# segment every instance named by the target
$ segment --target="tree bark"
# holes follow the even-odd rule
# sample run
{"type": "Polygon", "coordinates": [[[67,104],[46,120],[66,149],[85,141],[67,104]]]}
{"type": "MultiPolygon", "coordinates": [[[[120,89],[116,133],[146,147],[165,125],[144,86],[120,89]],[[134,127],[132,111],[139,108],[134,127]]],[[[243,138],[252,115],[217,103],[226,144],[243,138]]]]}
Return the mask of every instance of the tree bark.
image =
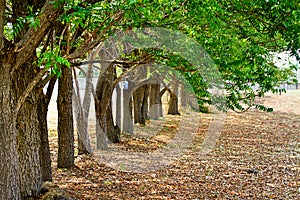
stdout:
{"type": "Polygon", "coordinates": [[[121,105],[121,89],[119,85],[120,84],[117,84],[116,89],[116,96],[117,94],[116,103],[116,125],[120,131],[121,133],[121,113],[122,112],[121,108],[122,110],[121,105]]]}
{"type": "Polygon", "coordinates": [[[187,96],[184,85],[182,84],[181,83],[180,90],[180,104],[183,108],[184,107],[187,105],[187,100],[186,96],[187,96]]]}
{"type": "Polygon", "coordinates": [[[173,92],[172,90],[168,90],[170,94],[170,98],[168,103],[169,107],[168,110],[168,114],[174,115],[178,115],[180,114],[178,110],[178,84],[179,83],[175,82],[172,88],[173,88],[173,92]]]}
{"type": "Polygon", "coordinates": [[[145,118],[141,120],[143,121],[147,121],[145,120],[149,119],[149,100],[148,102],[149,98],[150,90],[150,85],[148,84],[146,84],[142,87],[144,87],[144,92],[142,104],[142,117],[145,118]]]}
{"type": "MultiPolygon", "coordinates": [[[[83,103],[81,103],[81,99],[79,85],[77,78],[75,77],[75,88],[73,89],[73,93],[72,97],[74,106],[74,111],[76,122],[78,141],[78,153],[79,155],[86,154],[93,154],[92,145],[91,147],[88,131],[88,118],[91,100],[92,86],[93,88],[92,81],[92,65],[89,65],[87,71],[86,76],[85,95],[84,93],[83,103]]],[[[76,76],[76,73],[73,75],[76,76]]]]}
{"type": "MultiPolygon", "coordinates": [[[[100,134],[104,134],[111,142],[115,143],[120,141],[120,130],[114,123],[112,112],[112,96],[114,88],[113,84],[116,77],[116,72],[115,68],[113,64],[106,63],[101,65],[102,71],[98,79],[96,89],[96,97],[95,101],[97,122],[99,122],[99,127],[97,123],[98,128],[96,132],[97,138],[101,139],[101,141],[97,142],[97,148],[105,149],[107,145],[104,145],[104,141],[102,141],[104,137],[100,134]]],[[[110,56],[104,50],[100,50],[99,55],[100,59],[105,59],[110,56]]]]}
{"type": "Polygon", "coordinates": [[[160,84],[151,84],[150,87],[149,101],[150,103],[149,108],[150,106],[149,113],[150,119],[154,119],[155,120],[159,119],[160,115],[159,105],[160,103],[159,99],[160,97],[159,93],[160,91],[160,84]]]}
{"type": "MultiPolygon", "coordinates": [[[[34,88],[31,92],[26,98],[19,111],[17,117],[17,144],[19,159],[19,174],[21,197],[37,197],[40,191],[42,185],[41,168],[40,152],[41,144],[41,127],[47,122],[41,122],[39,117],[40,117],[38,109],[42,105],[40,99],[41,91],[38,90],[38,88],[34,88]]],[[[14,92],[18,99],[23,95],[23,93],[39,71],[40,70],[32,65],[34,57],[33,54],[22,67],[22,69],[15,71],[15,76],[13,79],[13,88],[14,92]]],[[[47,146],[43,147],[47,149],[47,146]]]]}
{"type": "Polygon", "coordinates": [[[54,86],[56,82],[56,77],[53,77],[50,81],[48,85],[46,95],[41,91],[41,92],[38,105],[38,114],[40,121],[40,137],[41,143],[39,153],[40,157],[41,171],[42,181],[52,181],[51,157],[50,152],[49,142],[48,135],[48,128],[47,119],[48,107],[53,92],[54,86]]]}
{"type": "Polygon", "coordinates": [[[132,112],[133,108],[132,105],[132,94],[131,92],[132,84],[129,80],[128,82],[128,89],[124,90],[123,91],[123,110],[124,114],[123,115],[123,119],[122,130],[127,133],[129,134],[133,134],[133,119],[132,112]]]}
{"type": "Polygon", "coordinates": [[[18,162],[17,139],[16,141],[17,136],[16,123],[13,118],[14,112],[14,103],[13,99],[15,99],[14,93],[12,89],[13,85],[12,86],[11,76],[10,72],[12,67],[10,63],[15,63],[11,55],[0,56],[1,71],[0,76],[0,140],[0,167],[1,171],[0,182],[0,199],[14,199],[18,200],[21,199],[20,186],[20,182],[18,174],[18,170],[19,166],[18,162]]]}
{"type": "Polygon", "coordinates": [[[139,87],[133,93],[133,102],[134,108],[133,106],[134,114],[134,123],[138,123],[142,125],[145,125],[148,113],[148,106],[149,90],[149,86],[146,84],[139,87]]]}
{"type": "Polygon", "coordinates": [[[134,91],[132,97],[133,95],[133,107],[134,119],[134,123],[137,124],[137,123],[141,124],[145,124],[144,120],[143,122],[142,119],[142,105],[144,92],[144,88],[145,87],[141,86],[134,91]]]}
{"type": "Polygon", "coordinates": [[[60,78],[58,84],[58,97],[57,101],[58,115],[58,168],[68,168],[74,166],[74,132],[73,121],[72,98],[73,87],[72,78],[72,72],[71,68],[66,68],[68,67],[63,66],[61,70],[62,70],[62,74],[60,78]]]}
{"type": "Polygon", "coordinates": [[[108,107],[107,113],[106,116],[106,123],[107,137],[111,143],[116,143],[120,142],[120,130],[118,126],[114,124],[112,109],[111,103],[108,107]]]}
{"type": "Polygon", "coordinates": [[[163,113],[162,102],[162,97],[165,93],[165,92],[169,90],[166,86],[164,89],[163,89],[159,92],[158,103],[159,117],[163,117],[163,113]]]}

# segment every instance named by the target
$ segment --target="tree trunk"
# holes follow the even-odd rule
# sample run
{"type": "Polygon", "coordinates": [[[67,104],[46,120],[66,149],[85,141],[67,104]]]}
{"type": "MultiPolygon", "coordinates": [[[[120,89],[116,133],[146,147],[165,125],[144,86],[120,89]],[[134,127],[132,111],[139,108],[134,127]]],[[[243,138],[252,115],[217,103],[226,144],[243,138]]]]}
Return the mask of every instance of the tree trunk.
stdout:
{"type": "Polygon", "coordinates": [[[169,102],[168,103],[169,107],[168,110],[168,114],[174,115],[178,115],[180,114],[178,110],[178,83],[176,82],[173,86],[173,91],[169,90],[170,96],[169,102]]]}
{"type": "Polygon", "coordinates": [[[146,123],[142,121],[142,105],[144,92],[144,88],[145,87],[141,86],[134,91],[132,97],[133,95],[133,107],[134,119],[134,123],[144,124],[146,123]]]}
{"type": "Polygon", "coordinates": [[[47,114],[48,110],[48,106],[47,97],[44,96],[44,94],[41,94],[38,105],[38,114],[40,121],[40,139],[41,143],[39,151],[40,156],[40,160],[41,170],[42,181],[52,181],[51,159],[50,154],[50,150],[48,136],[47,114]]]}
{"type": "Polygon", "coordinates": [[[182,84],[180,88],[180,104],[183,108],[184,107],[187,105],[187,100],[186,96],[187,96],[184,85],[182,84]]]}
{"type": "Polygon", "coordinates": [[[13,118],[14,112],[14,103],[13,99],[15,99],[13,90],[12,89],[12,84],[10,70],[11,72],[11,67],[10,63],[14,63],[13,59],[10,59],[11,55],[6,55],[4,56],[0,56],[1,71],[0,76],[0,127],[0,167],[1,171],[0,182],[0,199],[12,199],[17,200],[21,199],[20,186],[18,171],[18,162],[17,139],[16,141],[17,136],[16,123],[13,118]]]}
{"type": "Polygon", "coordinates": [[[127,133],[129,134],[133,134],[133,122],[132,109],[133,111],[132,102],[132,95],[130,89],[132,84],[129,80],[128,82],[128,89],[124,90],[123,91],[123,110],[124,114],[123,115],[123,119],[122,130],[127,133]]]}
{"type": "Polygon", "coordinates": [[[164,89],[159,92],[159,96],[157,100],[158,102],[159,117],[163,117],[163,113],[162,102],[162,96],[163,96],[165,92],[169,90],[166,86],[164,89]]]}
{"type": "Polygon", "coordinates": [[[149,96],[150,108],[149,113],[150,119],[154,119],[155,120],[159,119],[160,115],[159,105],[160,101],[159,102],[160,95],[159,97],[160,88],[160,84],[151,84],[150,87],[150,92],[149,96]]]}
{"type": "Polygon", "coordinates": [[[114,125],[113,115],[112,110],[112,108],[111,103],[108,107],[107,113],[106,116],[106,123],[107,137],[111,143],[116,143],[120,142],[120,131],[119,127],[114,125]]]}
{"type": "MultiPolygon", "coordinates": [[[[98,129],[98,132],[96,131],[97,138],[103,140],[103,137],[105,137],[100,134],[104,134],[111,142],[115,143],[120,141],[120,130],[114,124],[112,113],[112,96],[114,88],[113,83],[116,77],[116,72],[115,68],[112,64],[108,65],[103,63],[101,67],[102,71],[99,76],[96,88],[96,97],[95,101],[96,111],[96,116],[99,123],[98,129]]],[[[107,59],[108,56],[104,50],[100,50],[99,55],[100,59],[107,59]]],[[[102,149],[107,147],[104,145],[103,141],[96,145],[102,149]]]]}
{"type": "MultiPolygon", "coordinates": [[[[75,76],[75,83],[76,91],[74,87],[72,96],[74,107],[74,111],[76,122],[78,141],[78,153],[79,155],[86,154],[93,154],[92,145],[91,147],[88,131],[88,118],[91,100],[92,86],[92,67],[90,64],[87,71],[85,91],[83,102],[84,103],[81,103],[81,99],[79,85],[77,78],[75,76]]],[[[76,75],[75,73],[74,76],[76,75]]]]}
{"type": "Polygon", "coordinates": [[[122,98],[121,97],[121,89],[119,85],[120,84],[117,84],[116,89],[117,98],[116,99],[116,125],[121,132],[121,111],[122,113],[121,102],[122,98]]]}
{"type": "Polygon", "coordinates": [[[133,92],[133,102],[134,108],[133,106],[134,114],[134,123],[138,123],[142,125],[145,125],[148,113],[148,106],[149,90],[149,86],[146,84],[141,86],[133,92]]]}
{"type": "Polygon", "coordinates": [[[49,142],[48,135],[48,127],[47,120],[48,106],[50,102],[56,80],[56,77],[53,77],[50,81],[47,88],[46,95],[45,95],[42,90],[41,92],[38,105],[38,117],[40,120],[40,137],[41,143],[39,153],[40,157],[41,171],[42,181],[52,181],[51,157],[50,152],[49,142]]]}
{"type": "Polygon", "coordinates": [[[142,119],[143,117],[142,122],[143,120],[145,125],[145,122],[148,118],[149,120],[149,105],[148,100],[149,98],[150,88],[149,84],[146,84],[142,87],[144,87],[144,93],[142,102],[142,106],[141,111],[142,109],[142,119]]]}
{"type": "MultiPolygon", "coordinates": [[[[39,117],[40,117],[38,109],[42,105],[40,99],[41,91],[38,91],[38,87],[32,90],[32,91],[26,99],[19,111],[17,117],[17,144],[19,159],[19,174],[21,197],[37,197],[39,193],[42,186],[41,167],[40,155],[41,141],[41,126],[45,125],[39,117]]],[[[22,67],[21,69],[15,72],[16,77],[13,78],[13,86],[14,92],[19,100],[23,93],[34,78],[39,70],[32,65],[33,59],[33,55],[22,67]]],[[[46,146],[42,148],[48,148],[46,146]]]]}
{"type": "Polygon", "coordinates": [[[63,66],[61,70],[62,70],[62,74],[59,79],[58,86],[58,97],[57,101],[58,113],[58,168],[68,168],[74,166],[74,132],[73,121],[72,98],[73,87],[72,78],[72,72],[71,68],[66,68],[68,67],[63,66]]]}

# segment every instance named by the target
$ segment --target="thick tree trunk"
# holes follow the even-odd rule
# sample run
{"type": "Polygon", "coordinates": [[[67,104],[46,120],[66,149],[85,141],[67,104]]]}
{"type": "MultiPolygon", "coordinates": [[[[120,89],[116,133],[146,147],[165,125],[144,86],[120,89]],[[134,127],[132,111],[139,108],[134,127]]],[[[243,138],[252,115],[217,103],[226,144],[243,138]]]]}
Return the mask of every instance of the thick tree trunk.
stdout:
{"type": "Polygon", "coordinates": [[[20,186],[21,192],[21,196],[24,197],[30,196],[37,197],[41,188],[42,184],[40,162],[39,154],[40,146],[40,133],[37,106],[37,98],[32,95],[31,94],[23,105],[19,112],[17,122],[17,128],[18,134],[17,139],[18,143],[19,165],[20,186]]]}
{"type": "Polygon", "coordinates": [[[74,166],[74,132],[73,121],[72,98],[73,87],[72,78],[72,72],[71,68],[68,68],[64,66],[62,68],[62,74],[59,79],[58,86],[58,97],[57,101],[58,113],[58,168],[68,168],[74,166]]]}
{"type": "MultiPolygon", "coordinates": [[[[40,96],[41,92],[35,87],[26,99],[19,111],[17,117],[17,145],[19,157],[19,174],[21,197],[37,197],[40,191],[42,184],[40,156],[39,151],[40,153],[41,137],[41,125],[46,122],[41,122],[39,116],[38,108],[42,105],[40,101],[40,96]]],[[[15,77],[13,78],[14,92],[19,99],[22,96],[24,91],[32,81],[36,75],[39,69],[35,69],[32,65],[33,59],[31,58],[29,58],[27,63],[25,63],[21,69],[15,72],[15,77]]]]}
{"type": "Polygon", "coordinates": [[[13,63],[13,60],[5,60],[5,57],[0,56],[0,64],[1,68],[0,79],[0,149],[0,167],[1,171],[0,182],[0,199],[21,199],[20,186],[18,171],[18,163],[17,140],[16,141],[17,136],[16,123],[13,118],[14,112],[14,103],[13,99],[15,99],[13,90],[12,89],[12,83],[10,75],[11,68],[10,63],[13,63]]]}
{"type": "Polygon", "coordinates": [[[149,101],[150,103],[149,108],[150,106],[149,113],[150,119],[154,119],[155,120],[159,119],[160,115],[159,105],[160,101],[159,102],[160,95],[159,97],[160,88],[160,84],[151,84],[150,87],[149,101]]]}

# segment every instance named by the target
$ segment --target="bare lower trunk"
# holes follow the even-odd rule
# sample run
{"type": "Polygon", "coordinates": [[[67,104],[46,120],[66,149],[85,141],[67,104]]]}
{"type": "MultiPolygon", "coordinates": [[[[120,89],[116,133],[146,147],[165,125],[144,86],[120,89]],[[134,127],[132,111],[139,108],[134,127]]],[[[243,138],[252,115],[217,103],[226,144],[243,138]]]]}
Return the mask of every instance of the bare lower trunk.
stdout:
{"type": "Polygon", "coordinates": [[[116,101],[116,125],[120,131],[121,128],[121,108],[122,110],[121,105],[121,88],[119,87],[119,83],[116,87],[117,98],[116,101]]]}
{"type": "Polygon", "coordinates": [[[72,80],[72,72],[70,68],[63,66],[62,69],[62,75],[59,79],[58,86],[58,98],[57,102],[58,112],[58,168],[68,168],[74,166],[74,132],[73,121],[72,98],[73,85],[72,80]]]}
{"type": "Polygon", "coordinates": [[[143,117],[142,121],[147,121],[145,120],[149,119],[149,104],[148,102],[150,90],[150,86],[147,84],[143,86],[144,88],[144,93],[143,97],[141,111],[142,109],[142,119],[143,117]]]}
{"type": "Polygon", "coordinates": [[[48,109],[48,102],[47,97],[41,96],[42,97],[38,100],[40,101],[38,105],[38,114],[40,121],[40,139],[41,143],[39,153],[40,157],[41,171],[42,181],[52,181],[52,175],[51,162],[50,151],[48,135],[47,115],[48,109]]]}
{"type": "Polygon", "coordinates": [[[162,97],[165,93],[165,92],[169,90],[170,89],[166,87],[159,92],[159,96],[157,100],[158,101],[158,105],[159,115],[161,117],[163,117],[163,113],[162,102],[162,97]]]}
{"type": "Polygon", "coordinates": [[[142,120],[142,111],[141,109],[143,97],[144,91],[144,87],[142,86],[140,87],[133,92],[133,105],[134,119],[134,123],[144,124],[144,122],[142,120]]]}
{"type": "Polygon", "coordinates": [[[186,96],[187,96],[184,85],[181,85],[180,90],[180,104],[183,108],[184,107],[187,105],[187,100],[186,96]]]}
{"type": "Polygon", "coordinates": [[[107,150],[108,148],[107,141],[107,137],[104,131],[103,123],[102,123],[98,121],[98,117],[95,118],[97,118],[96,121],[96,141],[97,139],[96,145],[97,149],[103,150],[107,150]]]}
{"type": "Polygon", "coordinates": [[[132,109],[132,99],[131,94],[128,90],[124,90],[123,97],[123,110],[124,114],[123,115],[123,125],[122,130],[127,133],[129,134],[133,134],[133,126],[132,109]]]}
{"type": "MultiPolygon", "coordinates": [[[[17,142],[19,165],[19,174],[21,197],[37,197],[40,191],[42,184],[41,170],[40,159],[40,150],[41,140],[40,136],[41,132],[40,125],[42,125],[39,118],[38,109],[41,104],[39,99],[40,93],[37,89],[33,89],[32,91],[26,99],[19,111],[17,117],[17,142]]],[[[34,69],[34,66],[31,65],[33,59],[29,58],[27,63],[23,66],[22,70],[16,71],[13,80],[14,89],[13,93],[19,98],[22,96],[24,91],[32,81],[36,75],[39,69],[34,69]]]]}
{"type": "Polygon", "coordinates": [[[150,109],[149,111],[150,119],[154,119],[155,120],[159,119],[160,115],[159,105],[160,103],[159,98],[160,98],[159,94],[160,90],[160,84],[151,84],[150,87],[150,92],[149,96],[150,102],[150,109]]]}
{"type": "Polygon", "coordinates": [[[168,110],[168,114],[174,115],[178,115],[180,114],[178,110],[178,99],[174,92],[171,92],[170,94],[170,98],[168,103],[169,107],[168,110]]]}
{"type": "Polygon", "coordinates": [[[38,115],[37,108],[38,103],[36,98],[32,94],[28,99],[23,105],[18,115],[17,124],[17,128],[18,134],[17,139],[18,143],[19,165],[20,188],[22,197],[37,197],[40,191],[42,184],[41,173],[39,152],[40,150],[40,135],[38,115]]]}
{"type": "Polygon", "coordinates": [[[119,127],[114,125],[113,115],[112,112],[112,108],[111,104],[110,104],[107,111],[106,120],[106,124],[107,136],[110,142],[115,143],[121,142],[120,141],[120,131],[119,127]]]}
{"type": "Polygon", "coordinates": [[[13,112],[14,107],[13,98],[12,83],[10,79],[10,66],[6,64],[1,63],[2,57],[0,61],[2,70],[0,74],[0,123],[0,167],[1,171],[0,182],[0,199],[21,199],[19,176],[18,175],[18,163],[17,142],[16,138],[17,136],[16,123],[13,119],[13,112]]]}
{"type": "Polygon", "coordinates": [[[73,96],[74,111],[76,123],[78,140],[78,155],[87,154],[93,154],[92,145],[91,147],[88,131],[88,117],[86,113],[82,113],[85,112],[89,112],[82,107],[80,107],[81,102],[77,99],[79,98],[81,98],[76,95],[75,91],[73,91],[73,96]]]}

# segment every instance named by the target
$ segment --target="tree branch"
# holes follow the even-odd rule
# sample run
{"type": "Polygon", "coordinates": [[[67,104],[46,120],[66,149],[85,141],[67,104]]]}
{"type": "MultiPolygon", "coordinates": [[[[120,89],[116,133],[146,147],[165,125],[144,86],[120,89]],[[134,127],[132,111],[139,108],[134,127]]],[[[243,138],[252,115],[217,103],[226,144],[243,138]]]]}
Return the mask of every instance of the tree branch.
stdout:
{"type": "Polygon", "coordinates": [[[12,72],[18,68],[19,66],[23,64],[36,48],[40,43],[40,42],[45,36],[46,35],[49,28],[57,18],[61,9],[61,5],[60,7],[54,5],[53,0],[47,0],[42,9],[37,19],[38,20],[40,25],[37,27],[30,27],[20,42],[16,44],[16,47],[15,52],[19,52],[18,53],[15,66],[12,72]]]}
{"type": "Polygon", "coordinates": [[[5,18],[4,20],[5,16],[5,9],[6,5],[5,4],[5,0],[0,0],[0,50],[1,52],[4,46],[4,24],[5,18]]]}
{"type": "MultiPolygon", "coordinates": [[[[139,64],[139,65],[143,64],[147,64],[150,62],[148,61],[143,62],[137,61],[132,61],[116,60],[89,60],[91,61],[86,61],[75,63],[71,62],[73,66],[79,66],[89,64],[94,64],[98,63],[102,64],[107,63],[121,65],[126,65],[126,66],[130,65],[134,65],[139,64]]],[[[132,66],[128,67],[129,68],[132,66]]]]}
{"type": "Polygon", "coordinates": [[[16,119],[18,112],[25,101],[26,99],[38,83],[43,77],[47,72],[45,69],[41,69],[41,71],[36,75],[32,81],[23,92],[19,98],[16,104],[16,106],[14,110],[15,119],[16,119]]]}
{"type": "Polygon", "coordinates": [[[87,44],[86,44],[81,48],[70,54],[71,55],[66,56],[66,59],[71,60],[78,58],[80,58],[86,53],[92,49],[96,46],[101,42],[102,38],[106,33],[107,31],[111,29],[111,27],[122,19],[124,14],[124,11],[120,11],[114,15],[111,22],[108,25],[100,34],[98,34],[96,38],[92,41],[87,44]]]}

